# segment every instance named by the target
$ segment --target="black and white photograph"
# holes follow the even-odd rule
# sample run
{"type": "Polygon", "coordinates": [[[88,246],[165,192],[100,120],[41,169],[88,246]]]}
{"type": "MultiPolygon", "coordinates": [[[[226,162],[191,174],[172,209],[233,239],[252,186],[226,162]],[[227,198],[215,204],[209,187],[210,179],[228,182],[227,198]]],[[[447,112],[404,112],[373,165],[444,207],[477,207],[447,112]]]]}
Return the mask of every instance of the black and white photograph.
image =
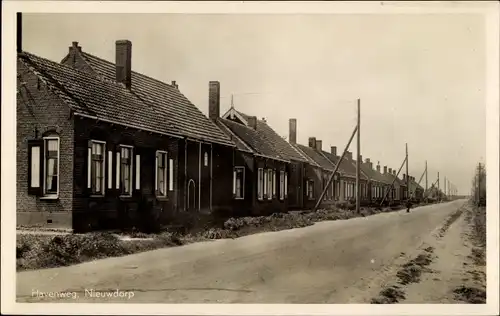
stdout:
{"type": "Polygon", "coordinates": [[[498,2],[259,2],[82,2],[4,1],[3,10],[2,51],[2,266],[2,306],[2,313],[22,313],[205,314],[244,315],[283,314],[498,314],[498,298],[499,52],[498,2]]]}

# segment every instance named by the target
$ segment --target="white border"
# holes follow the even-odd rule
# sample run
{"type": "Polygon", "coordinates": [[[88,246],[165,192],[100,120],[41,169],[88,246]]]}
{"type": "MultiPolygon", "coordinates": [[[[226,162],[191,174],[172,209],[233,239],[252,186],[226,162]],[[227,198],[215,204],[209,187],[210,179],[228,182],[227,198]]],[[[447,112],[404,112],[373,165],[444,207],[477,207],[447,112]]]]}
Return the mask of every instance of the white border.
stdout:
{"type": "Polygon", "coordinates": [[[498,5],[497,1],[483,2],[369,2],[242,2],[142,2],[48,1],[2,1],[2,123],[2,160],[1,173],[2,177],[1,224],[2,243],[1,272],[1,301],[2,313],[15,314],[39,314],[41,310],[53,314],[121,314],[125,315],[144,314],[168,314],[187,315],[191,314],[248,315],[327,315],[332,314],[369,315],[412,315],[417,314],[467,315],[494,314],[498,313],[498,247],[499,207],[498,192],[499,159],[498,155],[499,141],[499,113],[498,109],[499,69],[499,24],[498,5]],[[294,305],[278,304],[274,305],[178,304],[171,305],[151,304],[79,304],[76,310],[74,304],[15,304],[15,262],[14,257],[15,237],[15,193],[16,169],[11,167],[16,158],[15,125],[15,77],[16,69],[15,46],[15,11],[30,12],[61,13],[77,12],[122,13],[148,13],[152,12],[179,13],[277,13],[360,14],[443,13],[475,13],[487,16],[487,118],[486,122],[488,189],[487,232],[487,285],[488,305],[447,304],[389,305],[294,305]]]}

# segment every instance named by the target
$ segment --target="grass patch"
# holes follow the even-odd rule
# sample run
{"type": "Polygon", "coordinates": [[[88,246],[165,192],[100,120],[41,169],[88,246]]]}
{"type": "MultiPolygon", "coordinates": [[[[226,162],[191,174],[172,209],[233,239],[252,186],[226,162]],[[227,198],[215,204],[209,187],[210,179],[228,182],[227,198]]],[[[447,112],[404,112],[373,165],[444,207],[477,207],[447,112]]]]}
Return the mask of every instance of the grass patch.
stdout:
{"type": "Polygon", "coordinates": [[[485,304],[486,302],[486,293],[484,290],[473,287],[460,286],[460,287],[454,289],[453,292],[455,295],[456,299],[472,304],[485,304]]]}
{"type": "Polygon", "coordinates": [[[463,208],[460,208],[448,217],[443,225],[440,229],[439,232],[439,236],[442,237],[444,236],[446,232],[453,223],[461,216],[463,212],[463,208]]]}
{"type": "Polygon", "coordinates": [[[393,304],[398,302],[401,300],[405,299],[405,295],[403,291],[398,287],[400,286],[394,285],[396,286],[391,286],[386,288],[380,292],[379,297],[375,298],[371,300],[371,304],[393,304]]]}

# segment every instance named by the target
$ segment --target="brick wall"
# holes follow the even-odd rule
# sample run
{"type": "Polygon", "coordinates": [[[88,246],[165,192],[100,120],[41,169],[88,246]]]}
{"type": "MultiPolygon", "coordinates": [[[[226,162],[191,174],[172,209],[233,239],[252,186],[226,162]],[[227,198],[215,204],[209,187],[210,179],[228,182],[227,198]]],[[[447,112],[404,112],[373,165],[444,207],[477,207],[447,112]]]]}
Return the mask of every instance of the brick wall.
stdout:
{"type": "Polygon", "coordinates": [[[71,210],[73,201],[72,197],[73,187],[73,144],[74,140],[73,123],[70,117],[70,111],[68,106],[47,88],[45,84],[21,62],[18,60],[17,69],[18,78],[17,83],[17,118],[16,122],[17,132],[16,161],[17,178],[16,191],[17,225],[36,226],[45,226],[59,228],[71,228],[72,224],[71,210]],[[59,134],[60,140],[59,173],[59,198],[55,200],[48,200],[32,195],[28,195],[28,140],[35,139],[35,129],[38,130],[38,139],[46,132],[55,132],[59,134]]]}
{"type": "MultiPolygon", "coordinates": [[[[129,228],[133,226],[139,229],[152,224],[166,225],[176,216],[179,209],[179,186],[183,184],[178,182],[179,172],[185,172],[179,169],[179,145],[181,140],[174,138],[126,128],[124,127],[75,116],[74,200],[73,204],[75,229],[84,231],[105,228],[129,228]],[[113,174],[112,189],[107,189],[108,169],[106,168],[105,185],[106,189],[104,197],[92,197],[87,188],[87,178],[88,142],[92,139],[106,141],[106,152],[113,151],[113,174]],[[132,197],[121,197],[116,187],[116,154],[120,144],[133,145],[134,149],[133,155],[140,154],[141,158],[140,181],[140,190],[133,190],[132,197]],[[155,191],[155,164],[156,150],[162,150],[167,151],[167,159],[173,159],[174,167],[174,191],[168,191],[168,198],[156,198],[155,191]],[[155,205],[151,214],[147,214],[139,207],[142,197],[149,200],[155,205]]],[[[135,178],[132,185],[135,189],[135,178]]]]}

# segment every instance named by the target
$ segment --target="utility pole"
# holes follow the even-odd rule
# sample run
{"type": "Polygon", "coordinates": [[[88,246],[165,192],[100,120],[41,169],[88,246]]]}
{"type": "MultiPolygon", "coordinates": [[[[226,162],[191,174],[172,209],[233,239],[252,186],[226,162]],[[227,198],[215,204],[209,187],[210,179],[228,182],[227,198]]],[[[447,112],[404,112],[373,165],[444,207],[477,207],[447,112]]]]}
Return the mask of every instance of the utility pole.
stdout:
{"type": "Polygon", "coordinates": [[[410,197],[410,189],[409,180],[409,176],[408,169],[409,171],[408,162],[408,146],[406,142],[405,146],[406,144],[406,176],[407,194],[407,199],[411,198],[410,197]]]}
{"type": "Polygon", "coordinates": [[[425,163],[425,178],[426,180],[425,179],[426,192],[428,189],[428,179],[427,172],[428,174],[427,169],[427,160],[425,163]]]}
{"type": "Polygon", "coordinates": [[[446,185],[447,187],[447,180],[445,176],[444,179],[444,193],[445,197],[447,194],[447,190],[446,185]]]}
{"type": "Polygon", "coordinates": [[[439,171],[438,173],[437,183],[438,187],[438,196],[440,202],[441,199],[440,184],[439,171]]]}
{"type": "Polygon", "coordinates": [[[360,211],[360,201],[361,197],[360,186],[360,158],[361,154],[360,149],[360,99],[358,99],[357,102],[357,149],[356,170],[356,211],[359,215],[360,211]]]}

